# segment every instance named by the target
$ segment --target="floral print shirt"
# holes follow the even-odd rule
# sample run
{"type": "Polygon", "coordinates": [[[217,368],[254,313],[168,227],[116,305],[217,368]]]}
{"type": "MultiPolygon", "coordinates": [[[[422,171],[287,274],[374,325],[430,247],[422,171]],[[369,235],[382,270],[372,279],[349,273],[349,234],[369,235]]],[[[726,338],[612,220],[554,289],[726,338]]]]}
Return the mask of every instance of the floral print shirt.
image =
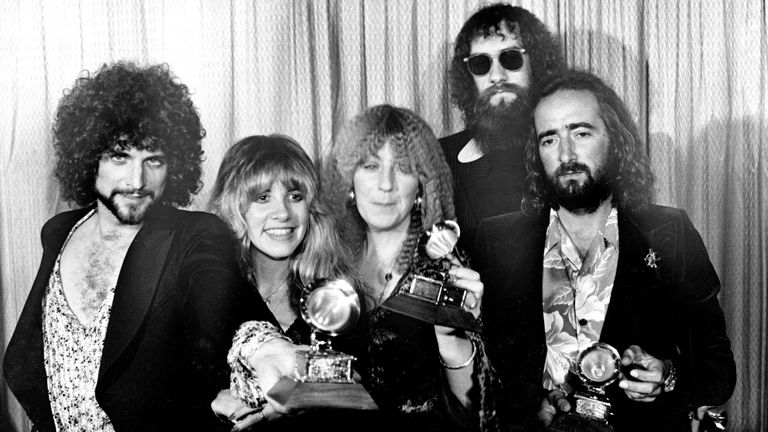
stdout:
{"type": "MultiPolygon", "coordinates": [[[[95,396],[95,388],[97,383],[104,340],[111,311],[111,307],[114,294],[114,285],[110,290],[92,323],[82,324],[71,309],[64,294],[61,278],[60,265],[61,251],[54,266],[43,302],[43,327],[44,359],[50,404],[57,431],[93,431],[112,432],[114,429],[108,416],[99,405],[95,396]]],[[[78,227],[94,213],[90,212],[72,228],[62,250],[78,227]]]]}
{"type": "Polygon", "coordinates": [[[561,222],[555,210],[550,210],[550,219],[546,234],[542,279],[544,326],[547,350],[543,376],[543,387],[551,390],[564,384],[569,370],[574,370],[580,352],[599,340],[611,296],[618,260],[619,247],[617,210],[613,207],[605,224],[591,244],[585,256],[581,256],[561,222]]]}

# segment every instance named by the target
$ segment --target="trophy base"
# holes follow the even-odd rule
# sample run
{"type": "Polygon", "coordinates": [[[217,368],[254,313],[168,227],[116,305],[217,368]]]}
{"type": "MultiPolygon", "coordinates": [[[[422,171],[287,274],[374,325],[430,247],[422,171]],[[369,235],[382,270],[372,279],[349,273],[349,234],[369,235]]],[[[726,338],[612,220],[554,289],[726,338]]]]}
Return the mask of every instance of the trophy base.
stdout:
{"type": "Polygon", "coordinates": [[[448,306],[443,306],[413,297],[407,294],[398,294],[386,300],[382,305],[383,308],[432,324],[442,325],[454,328],[472,331],[479,331],[479,326],[478,322],[472,314],[462,309],[448,306]]]}
{"type": "Polygon", "coordinates": [[[565,413],[555,418],[547,430],[550,432],[612,432],[614,431],[613,427],[606,423],[606,422],[594,419],[579,414],[571,413],[565,413]]]}
{"type": "Polygon", "coordinates": [[[353,384],[352,371],[352,363],[354,357],[346,354],[328,349],[316,348],[302,349],[297,351],[296,377],[302,382],[315,383],[336,383],[353,384]]]}
{"type": "Polygon", "coordinates": [[[288,409],[332,408],[360,410],[377,410],[378,407],[362,384],[356,383],[304,382],[288,377],[283,377],[267,393],[270,397],[288,409]]]}
{"type": "Polygon", "coordinates": [[[613,432],[613,428],[608,422],[611,407],[610,403],[606,400],[601,399],[598,395],[576,392],[572,401],[572,410],[555,418],[547,431],[558,432],[613,432]]]}

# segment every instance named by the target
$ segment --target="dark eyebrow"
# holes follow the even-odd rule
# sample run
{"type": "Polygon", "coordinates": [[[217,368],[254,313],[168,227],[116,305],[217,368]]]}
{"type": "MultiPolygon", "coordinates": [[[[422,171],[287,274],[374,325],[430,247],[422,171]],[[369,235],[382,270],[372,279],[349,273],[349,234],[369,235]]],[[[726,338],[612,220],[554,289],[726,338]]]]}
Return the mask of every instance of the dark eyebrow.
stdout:
{"type": "Polygon", "coordinates": [[[587,122],[578,122],[576,123],[572,123],[566,124],[566,129],[568,130],[572,130],[583,127],[584,128],[590,129],[594,129],[594,127],[591,123],[587,122]]]}
{"type": "MultiPolygon", "coordinates": [[[[587,122],[577,122],[575,123],[569,123],[565,125],[565,128],[570,131],[580,128],[586,128],[591,130],[595,128],[591,123],[587,122]]],[[[537,137],[539,140],[546,136],[556,134],[556,129],[550,129],[544,131],[537,134],[537,137]]]]}

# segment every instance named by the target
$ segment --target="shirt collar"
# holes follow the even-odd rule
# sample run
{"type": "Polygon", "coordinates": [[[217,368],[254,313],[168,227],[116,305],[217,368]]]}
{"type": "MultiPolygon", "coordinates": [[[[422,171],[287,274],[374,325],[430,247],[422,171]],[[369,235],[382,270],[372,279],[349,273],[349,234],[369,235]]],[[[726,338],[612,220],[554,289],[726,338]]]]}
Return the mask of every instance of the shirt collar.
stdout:
{"type": "MultiPolygon", "coordinates": [[[[546,232],[546,238],[544,252],[545,255],[553,249],[561,244],[564,227],[556,211],[550,207],[549,222],[546,232]]],[[[612,245],[618,250],[618,213],[616,208],[612,207],[604,226],[599,231],[598,235],[601,235],[606,243],[612,245]]]]}

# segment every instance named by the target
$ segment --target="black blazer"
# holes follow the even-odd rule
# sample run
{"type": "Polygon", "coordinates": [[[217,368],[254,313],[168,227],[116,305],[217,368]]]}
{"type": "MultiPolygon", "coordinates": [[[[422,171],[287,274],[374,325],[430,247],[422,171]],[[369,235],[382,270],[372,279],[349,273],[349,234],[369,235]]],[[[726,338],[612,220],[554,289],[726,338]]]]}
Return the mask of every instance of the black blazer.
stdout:
{"type": "MultiPolygon", "coordinates": [[[[234,247],[226,226],[212,214],[183,211],[159,205],[151,210],[129,249],[119,275],[104,344],[95,396],[117,431],[184,430],[211,430],[223,426],[212,413],[210,404],[219,390],[228,387],[229,369],[226,362],[226,355],[238,325],[248,319],[272,319],[267,307],[240,276],[233,257],[234,247]]],[[[56,214],[42,229],[43,256],[39,270],[5,355],[4,371],[7,382],[34,424],[41,431],[55,430],[47,392],[47,380],[43,357],[42,318],[42,300],[56,259],[70,230],[91,208],[56,214]]]]}
{"type": "MultiPolygon", "coordinates": [[[[686,412],[697,406],[722,404],[729,398],[735,386],[736,371],[722,312],[717,299],[720,285],[700,236],[683,210],[658,206],[651,206],[641,211],[619,211],[619,259],[611,298],[600,340],[612,344],[621,354],[630,344],[637,344],[654,356],[674,360],[678,370],[678,381],[674,391],[660,396],[652,403],[630,402],[616,383],[609,388],[617,430],[690,430],[686,412]],[[650,249],[657,253],[657,268],[650,268],[644,260],[650,249]]],[[[548,214],[536,217],[525,216],[518,212],[487,219],[480,225],[476,263],[485,284],[483,307],[484,321],[489,344],[489,356],[505,387],[498,409],[508,429],[534,430],[540,401],[546,393],[541,386],[546,350],[542,304],[542,267],[548,214]]]]}

